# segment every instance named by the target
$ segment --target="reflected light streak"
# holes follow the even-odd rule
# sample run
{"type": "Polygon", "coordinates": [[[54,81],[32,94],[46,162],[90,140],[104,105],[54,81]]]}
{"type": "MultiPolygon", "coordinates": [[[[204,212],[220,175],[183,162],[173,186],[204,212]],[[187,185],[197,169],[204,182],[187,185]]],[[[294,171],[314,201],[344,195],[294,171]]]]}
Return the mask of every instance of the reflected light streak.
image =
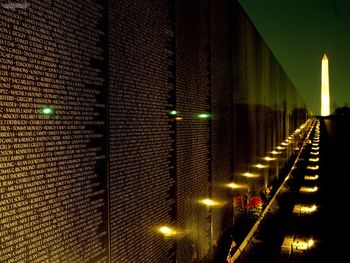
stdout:
{"type": "Polygon", "coordinates": [[[250,178],[255,178],[259,177],[259,174],[257,174],[246,172],[247,173],[243,173],[240,175],[250,178]]]}
{"type": "Polygon", "coordinates": [[[259,163],[255,165],[252,166],[257,168],[260,169],[267,168],[270,166],[266,165],[264,165],[259,163]]]}
{"type": "Polygon", "coordinates": [[[210,118],[211,115],[208,113],[200,113],[202,114],[198,114],[197,117],[202,119],[206,119],[210,118]]]}
{"type": "Polygon", "coordinates": [[[272,151],[271,154],[276,155],[281,154],[283,152],[276,151],[272,151]]]}
{"type": "Polygon", "coordinates": [[[211,199],[207,199],[209,198],[205,199],[199,201],[200,203],[210,207],[212,206],[216,206],[220,205],[220,203],[211,199]]]}
{"type": "Polygon", "coordinates": [[[159,232],[165,236],[168,237],[177,235],[178,233],[175,229],[168,226],[162,226],[158,228],[158,232],[159,232]]]}
{"type": "Polygon", "coordinates": [[[281,150],[286,149],[286,147],[278,146],[277,145],[276,149],[281,150]]]}
{"type": "Polygon", "coordinates": [[[319,147],[312,147],[311,149],[314,151],[318,151],[319,149],[319,147]]]}
{"type": "Polygon", "coordinates": [[[228,187],[232,189],[239,189],[246,188],[246,186],[244,185],[234,183],[230,183],[226,185],[228,187]]]}
{"type": "Polygon", "coordinates": [[[268,162],[271,161],[277,160],[277,158],[274,158],[267,156],[263,158],[262,159],[268,162]]]}
{"type": "Polygon", "coordinates": [[[304,179],[307,180],[316,180],[320,177],[317,175],[305,175],[304,179]]]}
{"type": "Polygon", "coordinates": [[[310,154],[315,155],[319,155],[319,152],[310,152],[310,154]]]}
{"type": "Polygon", "coordinates": [[[183,120],[183,117],[176,117],[175,120],[183,120]]]}

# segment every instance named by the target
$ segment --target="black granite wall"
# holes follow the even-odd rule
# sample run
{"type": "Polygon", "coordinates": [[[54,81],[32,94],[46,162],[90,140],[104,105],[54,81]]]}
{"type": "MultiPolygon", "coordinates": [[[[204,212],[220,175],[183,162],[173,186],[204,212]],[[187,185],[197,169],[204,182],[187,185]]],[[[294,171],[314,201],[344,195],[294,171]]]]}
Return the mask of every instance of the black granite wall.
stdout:
{"type": "MultiPolygon", "coordinates": [[[[236,194],[225,186],[232,181],[248,183],[239,176],[272,150],[306,120],[305,105],[291,82],[249,20],[236,2],[221,0],[168,0],[144,1],[66,0],[16,1],[0,1],[0,251],[0,262],[129,262],[137,260],[145,262],[193,262],[210,258],[211,249],[235,221],[231,198],[236,194]],[[205,198],[218,202],[218,206],[210,207],[200,203],[205,198]],[[168,227],[174,230],[167,234],[161,233],[160,227],[168,227]]],[[[256,189],[272,181],[283,163],[283,159],[265,172],[262,180],[249,184],[256,189]]],[[[282,156],[286,159],[290,153],[287,149],[282,156]]]]}

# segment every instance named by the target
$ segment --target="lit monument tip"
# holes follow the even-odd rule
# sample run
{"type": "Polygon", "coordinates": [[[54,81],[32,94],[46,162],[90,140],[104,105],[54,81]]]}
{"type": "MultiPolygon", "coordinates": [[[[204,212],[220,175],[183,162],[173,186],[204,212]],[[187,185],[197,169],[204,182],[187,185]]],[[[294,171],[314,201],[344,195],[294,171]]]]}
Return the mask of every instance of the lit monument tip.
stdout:
{"type": "Polygon", "coordinates": [[[328,59],[326,54],[325,53],[322,59],[321,86],[321,116],[329,116],[330,114],[330,103],[329,84],[329,78],[328,63],[328,59]]]}

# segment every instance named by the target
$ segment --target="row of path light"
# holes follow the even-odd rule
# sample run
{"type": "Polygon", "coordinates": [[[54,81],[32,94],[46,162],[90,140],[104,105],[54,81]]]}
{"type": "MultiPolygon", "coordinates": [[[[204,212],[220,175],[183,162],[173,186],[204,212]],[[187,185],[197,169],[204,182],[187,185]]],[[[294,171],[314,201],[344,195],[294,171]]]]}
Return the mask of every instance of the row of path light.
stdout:
{"type": "Polygon", "coordinates": [[[294,190],[297,192],[296,197],[296,201],[293,207],[292,214],[289,221],[287,233],[284,238],[280,251],[279,262],[308,262],[314,255],[316,247],[318,242],[317,237],[318,237],[317,218],[319,211],[319,205],[317,202],[319,198],[320,157],[320,121],[315,119],[314,127],[309,131],[308,138],[298,161],[298,164],[292,174],[294,182],[294,190]]]}
{"type": "MultiPolygon", "coordinates": [[[[261,209],[255,209],[252,205],[253,202],[247,207],[254,212],[259,211],[259,213],[253,213],[256,217],[256,222],[244,240],[239,243],[234,240],[233,241],[234,246],[228,248],[227,262],[235,262],[238,258],[243,259],[239,256],[246,253],[245,249],[249,247],[251,243],[251,239],[254,234],[255,230],[257,230],[261,221],[269,210],[269,206],[273,203],[273,196],[275,196],[280,183],[283,182],[283,178],[278,178],[281,168],[285,166],[290,161],[294,161],[303,147],[304,143],[309,137],[310,133],[314,126],[314,119],[310,119],[298,128],[283,141],[279,143],[276,147],[267,152],[266,156],[260,158],[261,162],[251,165],[249,170],[241,173],[242,177],[245,177],[245,184],[232,183],[233,192],[234,196],[233,200],[235,211],[239,211],[237,208],[244,199],[237,196],[236,192],[246,192],[247,186],[260,184],[258,182],[262,183],[263,189],[267,190],[264,195],[266,199],[261,202],[254,202],[262,205],[261,209]],[[274,180],[277,184],[273,184],[271,178],[278,179],[274,180]]],[[[258,196],[252,196],[252,200],[255,200],[258,196]]],[[[247,209],[244,209],[245,213],[247,213],[247,209]]]]}

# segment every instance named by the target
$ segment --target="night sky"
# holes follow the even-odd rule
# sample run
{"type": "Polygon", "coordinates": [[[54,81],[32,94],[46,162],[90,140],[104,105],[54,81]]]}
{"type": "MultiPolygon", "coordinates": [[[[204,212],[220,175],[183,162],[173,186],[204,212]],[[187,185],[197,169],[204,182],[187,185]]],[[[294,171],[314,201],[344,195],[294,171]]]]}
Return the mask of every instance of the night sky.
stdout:
{"type": "Polygon", "coordinates": [[[241,4],[256,27],[304,99],[310,111],[315,115],[320,115],[321,67],[322,53],[327,53],[329,60],[331,103],[331,111],[340,106],[350,106],[350,0],[240,0],[241,4]]]}

